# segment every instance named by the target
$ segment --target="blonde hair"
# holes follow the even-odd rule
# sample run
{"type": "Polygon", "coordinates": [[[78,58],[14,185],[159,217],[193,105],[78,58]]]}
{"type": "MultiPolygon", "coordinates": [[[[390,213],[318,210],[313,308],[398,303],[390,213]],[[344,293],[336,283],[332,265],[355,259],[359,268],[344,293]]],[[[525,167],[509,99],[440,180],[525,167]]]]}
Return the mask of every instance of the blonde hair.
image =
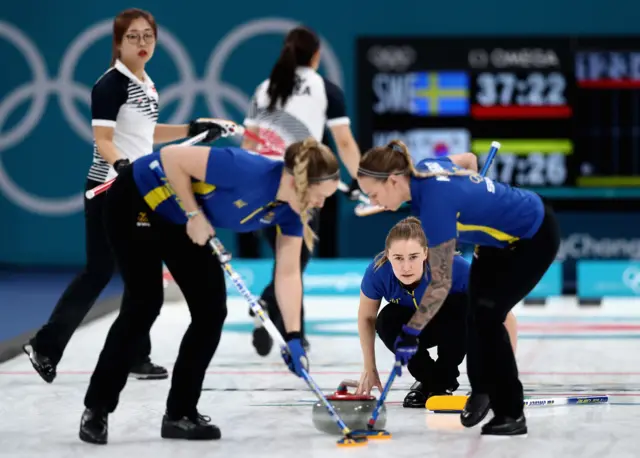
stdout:
{"type": "Polygon", "coordinates": [[[466,169],[456,169],[453,173],[445,170],[432,172],[426,172],[417,170],[407,147],[401,140],[393,140],[385,146],[375,147],[366,152],[362,157],[359,166],[358,173],[358,177],[366,176],[380,181],[384,181],[391,175],[406,175],[421,178],[425,178],[443,176],[466,176],[477,175],[477,173],[466,169]]]}
{"type": "Polygon", "coordinates": [[[415,217],[411,216],[397,222],[388,233],[385,242],[385,250],[379,253],[374,260],[374,265],[376,269],[380,268],[384,263],[388,261],[388,251],[392,243],[397,240],[416,240],[424,248],[428,247],[427,239],[422,227],[420,220],[415,217]]]}
{"type": "Polygon", "coordinates": [[[300,215],[303,226],[303,239],[309,251],[313,250],[315,241],[317,237],[309,225],[311,209],[309,199],[309,186],[321,182],[339,179],[339,164],[337,158],[329,148],[313,138],[309,137],[303,141],[291,144],[285,151],[284,160],[285,170],[293,176],[296,194],[301,205],[300,215]]]}

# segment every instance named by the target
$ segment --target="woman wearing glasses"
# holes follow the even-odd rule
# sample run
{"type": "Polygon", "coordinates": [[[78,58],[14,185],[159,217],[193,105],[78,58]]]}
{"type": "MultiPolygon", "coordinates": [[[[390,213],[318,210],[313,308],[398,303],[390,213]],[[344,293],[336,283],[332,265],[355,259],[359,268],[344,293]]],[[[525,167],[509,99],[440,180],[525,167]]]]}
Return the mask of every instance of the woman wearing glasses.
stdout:
{"type": "MultiPolygon", "coordinates": [[[[92,125],[94,136],[93,159],[86,181],[86,189],[90,189],[107,181],[114,177],[136,159],[152,152],[154,144],[170,142],[208,130],[211,124],[204,120],[182,125],[157,124],[158,114],[158,95],[153,82],[144,69],[153,55],[157,38],[157,25],[151,13],[137,9],[128,9],[117,15],[113,24],[113,38],[111,67],[96,81],[91,94],[92,125]]],[[[105,193],[85,201],[86,251],[86,266],[67,288],[59,300],[48,321],[23,348],[34,368],[48,384],[54,381],[57,366],[72,335],[112,277],[115,264],[103,226],[102,217],[105,193]]],[[[150,359],[151,343],[148,335],[135,351],[130,352],[132,363],[131,375],[139,379],[165,379],[169,376],[166,369],[152,363],[150,359]]],[[[137,225],[149,225],[146,215],[140,214],[137,225]]],[[[128,301],[126,290],[122,301],[128,301]]]]}

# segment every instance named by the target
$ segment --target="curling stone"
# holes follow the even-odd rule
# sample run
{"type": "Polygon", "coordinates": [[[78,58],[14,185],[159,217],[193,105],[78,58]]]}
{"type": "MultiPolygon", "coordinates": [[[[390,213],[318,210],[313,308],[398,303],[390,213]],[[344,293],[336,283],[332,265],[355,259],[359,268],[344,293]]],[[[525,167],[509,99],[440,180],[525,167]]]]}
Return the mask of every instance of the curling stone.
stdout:
{"type": "MultiPolygon", "coordinates": [[[[337,391],[331,395],[326,396],[327,399],[337,413],[351,431],[360,430],[365,430],[377,403],[377,397],[369,395],[358,395],[348,392],[347,387],[358,387],[358,382],[350,380],[345,380],[339,386],[337,391]]],[[[316,429],[327,434],[338,435],[342,434],[332,416],[330,416],[322,402],[318,401],[313,405],[312,414],[312,420],[316,429]]],[[[381,409],[375,425],[376,429],[382,429],[386,424],[386,407],[384,404],[381,409]]]]}

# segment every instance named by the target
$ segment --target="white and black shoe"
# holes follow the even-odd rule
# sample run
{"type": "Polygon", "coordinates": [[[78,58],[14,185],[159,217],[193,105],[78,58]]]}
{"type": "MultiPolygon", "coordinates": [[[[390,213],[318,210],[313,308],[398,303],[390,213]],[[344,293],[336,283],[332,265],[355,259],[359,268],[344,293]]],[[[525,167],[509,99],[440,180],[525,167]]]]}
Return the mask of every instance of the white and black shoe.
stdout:
{"type": "Polygon", "coordinates": [[[497,415],[482,427],[481,434],[484,435],[510,436],[525,435],[528,431],[524,414],[522,414],[519,418],[515,419],[507,416],[497,415]]]}
{"type": "Polygon", "coordinates": [[[217,440],[221,438],[221,431],[216,425],[210,424],[211,418],[200,414],[196,412],[192,415],[177,417],[171,417],[169,414],[165,414],[162,421],[161,434],[161,438],[172,439],[197,440],[217,440]]]}
{"type": "Polygon", "coordinates": [[[160,380],[167,379],[169,375],[167,369],[161,366],[155,364],[150,361],[146,361],[146,362],[136,365],[130,370],[130,377],[140,380],[160,380]]]}

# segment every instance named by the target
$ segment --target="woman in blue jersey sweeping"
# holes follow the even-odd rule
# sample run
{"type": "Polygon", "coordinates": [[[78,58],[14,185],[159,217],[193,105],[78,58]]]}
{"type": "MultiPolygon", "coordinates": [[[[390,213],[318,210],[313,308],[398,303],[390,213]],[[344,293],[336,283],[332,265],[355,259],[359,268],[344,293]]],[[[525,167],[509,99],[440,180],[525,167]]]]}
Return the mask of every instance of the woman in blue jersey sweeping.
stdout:
{"type": "Polygon", "coordinates": [[[507,313],[533,289],[555,259],[560,243],[559,229],[553,212],[537,194],[488,179],[445,158],[437,160],[426,159],[414,165],[406,147],[401,141],[393,141],[386,146],[373,148],[363,156],[358,173],[360,187],[374,203],[395,212],[404,202],[411,202],[412,212],[419,217],[430,248],[428,263],[431,274],[431,281],[411,319],[403,327],[394,346],[396,358],[406,364],[418,350],[418,335],[439,312],[451,289],[456,239],[477,246],[469,277],[469,322],[467,352],[467,369],[472,391],[461,417],[463,426],[472,427],[482,421],[491,408],[494,413],[494,418],[482,427],[482,435],[518,435],[528,433],[523,408],[523,388],[518,376],[517,365],[504,323],[507,313]]]}
{"type": "MultiPolygon", "coordinates": [[[[361,376],[357,394],[370,394],[373,387],[382,388],[376,365],[375,350],[375,336],[376,332],[387,348],[392,351],[403,326],[410,321],[431,279],[431,274],[429,269],[427,240],[418,218],[408,217],[397,223],[387,234],[385,248],[368,267],[363,276],[358,314],[358,327],[364,362],[364,370],[361,376]],[[378,313],[383,298],[388,304],[378,313]]],[[[453,259],[451,288],[440,311],[418,336],[418,352],[408,361],[407,368],[416,381],[404,399],[403,406],[409,408],[424,408],[428,398],[435,395],[449,395],[458,388],[459,367],[466,353],[469,264],[461,255],[456,254],[453,259]],[[437,346],[438,359],[434,361],[431,357],[428,349],[437,346]]],[[[516,320],[510,311],[505,322],[514,350],[517,340],[516,320]]]]}
{"type": "Polygon", "coordinates": [[[130,300],[121,309],[109,332],[87,390],[79,435],[84,442],[106,444],[108,433],[108,415],[115,410],[131,364],[130,349],[148,333],[162,306],[161,270],[164,261],[184,295],[191,315],[191,322],[183,337],[175,364],[161,429],[162,438],[187,439],[220,439],[220,431],[208,418],[199,414],[197,408],[205,373],[218,345],[227,311],[225,279],[221,263],[207,244],[217,228],[226,228],[237,232],[250,231],[273,225],[279,226],[276,256],[275,288],[285,325],[289,354],[283,356],[291,371],[300,377],[307,362],[300,336],[300,311],[302,299],[300,256],[303,241],[312,249],[315,235],[308,225],[308,210],[323,206],[325,199],[334,194],[338,186],[339,167],[335,154],[312,138],[288,146],[283,161],[274,161],[239,148],[223,148],[196,146],[168,146],[137,161],[120,173],[108,192],[106,206],[106,229],[130,300]],[[137,224],[143,216],[147,224],[137,224]]]}

